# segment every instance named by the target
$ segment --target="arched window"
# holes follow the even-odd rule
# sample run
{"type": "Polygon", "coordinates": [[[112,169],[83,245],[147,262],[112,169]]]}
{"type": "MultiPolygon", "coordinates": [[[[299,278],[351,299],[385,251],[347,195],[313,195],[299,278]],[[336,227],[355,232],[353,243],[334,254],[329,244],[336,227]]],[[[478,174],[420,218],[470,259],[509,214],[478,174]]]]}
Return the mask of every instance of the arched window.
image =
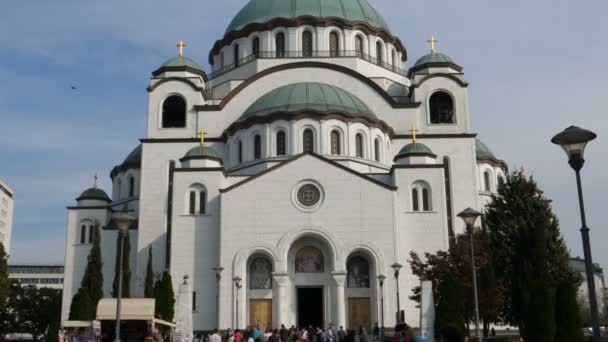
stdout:
{"type": "Polygon", "coordinates": [[[330,56],[335,57],[340,55],[340,51],[339,38],[338,34],[335,31],[330,33],[330,56]]]}
{"type": "Polygon", "coordinates": [[[225,62],[224,53],[223,50],[220,54],[220,69],[224,67],[225,66],[225,62]]]}
{"type": "Polygon", "coordinates": [[[454,123],[454,106],[452,97],[448,93],[441,91],[435,93],[431,96],[429,100],[429,104],[430,120],[432,124],[450,124],[454,123]]]}
{"type": "Polygon", "coordinates": [[[239,44],[235,44],[234,49],[233,59],[234,59],[233,63],[236,68],[239,64],[240,57],[239,56],[239,44]]]}
{"type": "Polygon", "coordinates": [[[485,171],[484,174],[484,191],[489,192],[491,191],[491,175],[489,171],[485,171]]]}
{"type": "Polygon", "coordinates": [[[263,257],[254,257],[251,262],[249,266],[249,288],[253,290],[256,289],[272,289],[272,264],[267,258],[263,257]]]}
{"type": "Polygon", "coordinates": [[[81,227],[80,236],[80,242],[81,244],[85,244],[86,242],[86,225],[82,225],[81,227]]]}
{"type": "Polygon", "coordinates": [[[254,56],[257,57],[258,57],[260,50],[260,41],[259,37],[255,37],[252,42],[252,51],[254,56]]]}
{"type": "Polygon", "coordinates": [[[303,56],[306,57],[312,57],[313,51],[313,39],[312,32],[308,31],[304,31],[302,34],[302,48],[303,56]]]}
{"type": "Polygon", "coordinates": [[[380,157],[381,159],[380,153],[381,155],[380,148],[380,142],[379,138],[376,138],[374,141],[374,157],[377,162],[380,162],[380,157]]]}
{"type": "Polygon", "coordinates": [[[306,129],[303,133],[303,151],[306,152],[314,152],[315,145],[314,142],[314,134],[312,130],[313,129],[306,129]]]}
{"type": "Polygon", "coordinates": [[[376,45],[376,56],[377,64],[380,65],[383,61],[383,47],[381,42],[377,40],[376,45]]]}
{"type": "Polygon", "coordinates": [[[295,271],[298,273],[320,273],[324,272],[324,258],[322,252],[318,249],[314,247],[303,247],[296,253],[295,262],[295,271]]]}
{"type": "Polygon", "coordinates": [[[131,198],[135,196],[135,180],[133,176],[130,176],[129,179],[129,197],[131,198]]]}
{"type": "Polygon", "coordinates": [[[182,128],[186,126],[186,101],[180,96],[174,95],[167,98],[164,102],[162,108],[162,128],[182,128]]]}
{"type": "Polygon", "coordinates": [[[358,57],[362,58],[364,54],[363,39],[360,35],[357,35],[355,38],[355,49],[357,56],[358,57]]]}
{"type": "Polygon", "coordinates": [[[238,145],[238,162],[241,163],[243,162],[243,145],[242,141],[239,140],[238,145]]]}
{"type": "Polygon", "coordinates": [[[348,288],[370,288],[371,279],[370,276],[370,266],[367,260],[360,256],[355,256],[348,261],[347,270],[347,284],[348,288]]]}
{"type": "Polygon", "coordinates": [[[412,191],[412,211],[423,211],[425,212],[432,211],[432,202],[431,189],[427,182],[422,181],[418,181],[413,184],[412,191]]]}
{"type": "Polygon", "coordinates": [[[207,196],[206,191],[203,190],[199,192],[199,213],[202,214],[206,214],[206,212],[207,196]]]}
{"type": "Polygon", "coordinates": [[[331,154],[334,155],[340,155],[341,153],[340,138],[340,134],[337,130],[333,130],[330,135],[331,150],[331,154]]]}
{"type": "Polygon", "coordinates": [[[122,183],[121,179],[118,179],[117,184],[117,198],[118,200],[122,199],[122,183]]]}
{"type": "Polygon", "coordinates": [[[88,242],[89,244],[93,244],[94,243],[95,235],[95,227],[92,225],[90,225],[89,228],[89,233],[88,242]]]}
{"type": "Polygon", "coordinates": [[[356,133],[355,141],[356,157],[361,158],[363,158],[364,153],[363,150],[364,149],[363,136],[362,134],[358,133],[357,135],[356,133]]]}
{"type": "Polygon", "coordinates": [[[190,191],[189,194],[189,211],[188,211],[190,215],[194,215],[196,212],[196,192],[194,191],[190,191]]]}
{"type": "Polygon", "coordinates": [[[398,68],[397,55],[394,49],[392,52],[392,64],[393,70],[396,70],[398,68]]]}
{"type": "Polygon", "coordinates": [[[255,135],[254,140],[254,159],[256,159],[256,160],[261,158],[261,136],[259,135],[255,135]]]}
{"type": "Polygon", "coordinates": [[[497,180],[498,188],[500,188],[503,184],[504,186],[505,181],[503,176],[502,175],[498,175],[497,180]]]}
{"type": "Polygon", "coordinates": [[[284,57],[285,55],[285,37],[284,33],[281,32],[276,35],[275,40],[276,50],[276,57],[284,57]]]}
{"type": "Polygon", "coordinates": [[[284,131],[279,131],[276,136],[276,155],[278,156],[285,155],[286,153],[286,135],[284,131]]]}

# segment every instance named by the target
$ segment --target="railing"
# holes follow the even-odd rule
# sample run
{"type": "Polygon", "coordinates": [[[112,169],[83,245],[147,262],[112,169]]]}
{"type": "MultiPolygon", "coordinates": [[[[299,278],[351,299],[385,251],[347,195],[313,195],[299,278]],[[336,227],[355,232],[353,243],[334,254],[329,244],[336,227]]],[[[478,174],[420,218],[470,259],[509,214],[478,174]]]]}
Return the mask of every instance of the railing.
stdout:
{"type": "Polygon", "coordinates": [[[241,59],[236,63],[225,66],[213,72],[208,75],[209,79],[213,79],[254,61],[258,59],[285,59],[308,58],[358,58],[398,74],[406,76],[407,74],[406,70],[378,59],[370,55],[354,50],[340,50],[338,51],[333,50],[329,51],[262,51],[252,54],[241,59]]]}

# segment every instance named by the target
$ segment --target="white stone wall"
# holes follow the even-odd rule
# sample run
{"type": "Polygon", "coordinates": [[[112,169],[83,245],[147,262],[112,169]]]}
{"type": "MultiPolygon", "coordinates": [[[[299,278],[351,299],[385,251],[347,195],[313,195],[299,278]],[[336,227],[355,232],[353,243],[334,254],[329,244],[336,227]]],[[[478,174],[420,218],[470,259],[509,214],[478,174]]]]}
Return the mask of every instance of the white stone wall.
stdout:
{"type": "Polygon", "coordinates": [[[14,192],[7,184],[0,180],[0,241],[3,245],[6,253],[10,257],[11,244],[12,230],[13,219],[14,205],[14,192]]]}

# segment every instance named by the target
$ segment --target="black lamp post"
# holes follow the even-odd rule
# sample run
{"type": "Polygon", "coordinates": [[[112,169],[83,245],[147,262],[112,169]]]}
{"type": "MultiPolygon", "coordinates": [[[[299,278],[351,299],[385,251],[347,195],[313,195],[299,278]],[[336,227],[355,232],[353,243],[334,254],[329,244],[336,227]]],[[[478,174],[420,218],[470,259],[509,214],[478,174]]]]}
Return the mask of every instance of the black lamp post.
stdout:
{"type": "Polygon", "coordinates": [[[120,244],[118,253],[119,257],[118,268],[118,286],[117,293],[116,316],[115,341],[120,342],[121,309],[121,305],[123,274],[122,266],[124,257],[124,240],[130,226],[135,219],[130,215],[126,209],[123,211],[117,212],[112,215],[112,219],[116,225],[118,229],[120,244]]]}
{"type": "Polygon", "coordinates": [[[396,283],[396,293],[397,307],[396,320],[396,324],[400,324],[401,323],[400,318],[400,311],[401,313],[400,306],[400,302],[399,281],[399,274],[400,270],[403,266],[397,262],[390,266],[392,267],[394,271],[394,275],[396,283]]]}
{"type": "Polygon", "coordinates": [[[235,330],[240,328],[239,327],[239,291],[242,287],[241,280],[242,282],[242,278],[238,276],[237,276],[233,278],[235,284],[236,292],[236,325],[235,330]]]}
{"type": "Polygon", "coordinates": [[[475,260],[474,243],[473,232],[475,223],[478,217],[481,216],[481,213],[471,208],[467,208],[458,214],[457,216],[461,218],[464,222],[466,226],[469,233],[470,239],[471,252],[472,272],[473,279],[474,299],[475,321],[475,340],[481,341],[480,330],[480,325],[479,306],[478,299],[477,278],[475,260]]]}
{"type": "Polygon", "coordinates": [[[582,226],[580,230],[582,235],[587,280],[593,332],[593,342],[600,342],[601,338],[600,335],[597,302],[594,279],[594,271],[589,234],[589,228],[587,227],[580,172],[585,162],[584,153],[586,145],[597,137],[595,133],[575,126],[571,126],[554,136],[550,142],[561,146],[567,154],[569,164],[575,172],[577,184],[580,211],[582,226]]]}
{"type": "Polygon", "coordinates": [[[381,299],[381,342],[385,341],[384,340],[384,329],[385,331],[384,322],[384,298],[383,289],[384,281],[387,277],[381,274],[377,278],[379,282],[380,291],[381,299]]]}

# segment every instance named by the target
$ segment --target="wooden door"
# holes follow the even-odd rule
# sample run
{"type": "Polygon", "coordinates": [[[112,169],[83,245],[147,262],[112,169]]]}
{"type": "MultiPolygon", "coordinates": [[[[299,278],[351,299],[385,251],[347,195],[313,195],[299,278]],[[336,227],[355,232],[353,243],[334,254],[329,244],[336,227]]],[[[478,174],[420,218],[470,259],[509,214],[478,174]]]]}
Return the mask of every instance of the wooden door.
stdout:
{"type": "Polygon", "coordinates": [[[360,326],[364,328],[368,331],[368,335],[370,333],[371,323],[371,309],[370,298],[349,298],[348,303],[348,312],[349,316],[348,325],[349,329],[358,330],[360,326]]]}
{"type": "Polygon", "coordinates": [[[254,326],[258,326],[259,321],[259,326],[263,331],[268,327],[272,327],[272,299],[250,299],[250,325],[254,326]]]}

